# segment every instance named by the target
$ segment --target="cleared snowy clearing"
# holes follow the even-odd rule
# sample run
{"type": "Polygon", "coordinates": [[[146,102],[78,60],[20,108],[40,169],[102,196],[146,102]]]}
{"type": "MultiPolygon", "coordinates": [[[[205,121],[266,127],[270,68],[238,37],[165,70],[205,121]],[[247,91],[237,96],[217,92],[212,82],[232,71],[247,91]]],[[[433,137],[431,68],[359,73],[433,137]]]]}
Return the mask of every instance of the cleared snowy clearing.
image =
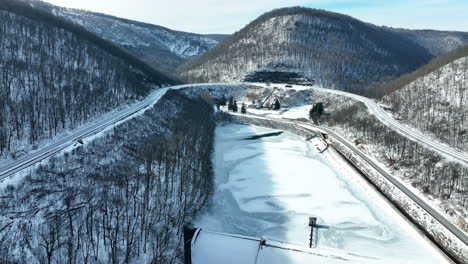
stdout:
{"type": "Polygon", "coordinates": [[[247,137],[256,134],[275,132],[275,130],[253,126],[230,125],[217,128],[214,160],[216,179],[215,193],[212,202],[204,213],[195,222],[196,226],[207,230],[258,237],[271,238],[307,247],[310,229],[307,224],[309,215],[318,218],[317,224],[326,226],[318,231],[316,248],[340,250],[360,255],[377,258],[376,263],[446,263],[446,259],[379,195],[368,186],[353,172],[345,165],[340,163],[333,152],[326,151],[329,161],[312,145],[301,137],[288,133],[256,140],[242,140],[247,137]]]}

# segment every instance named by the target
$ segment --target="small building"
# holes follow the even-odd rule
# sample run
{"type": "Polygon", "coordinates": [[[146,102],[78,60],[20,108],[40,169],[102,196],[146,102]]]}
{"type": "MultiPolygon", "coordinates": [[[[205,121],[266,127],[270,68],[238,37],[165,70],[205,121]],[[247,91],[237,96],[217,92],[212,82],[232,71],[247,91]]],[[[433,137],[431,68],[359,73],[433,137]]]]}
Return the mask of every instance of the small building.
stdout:
{"type": "Polygon", "coordinates": [[[322,153],[328,149],[328,147],[329,147],[327,142],[321,138],[317,136],[314,136],[307,140],[310,142],[315,146],[320,153],[322,153]]]}

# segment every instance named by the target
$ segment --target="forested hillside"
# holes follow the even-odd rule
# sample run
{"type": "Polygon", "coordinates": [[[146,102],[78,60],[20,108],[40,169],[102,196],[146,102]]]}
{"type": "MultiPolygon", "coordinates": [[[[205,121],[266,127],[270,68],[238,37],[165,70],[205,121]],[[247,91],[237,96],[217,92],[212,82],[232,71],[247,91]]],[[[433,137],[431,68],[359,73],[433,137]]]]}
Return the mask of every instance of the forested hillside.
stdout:
{"type": "Polygon", "coordinates": [[[119,125],[101,137],[68,153],[54,157],[28,174],[19,182],[0,189],[0,263],[147,263],[169,264],[182,263],[183,249],[183,226],[193,218],[209,198],[213,188],[213,171],[211,161],[215,123],[212,106],[201,99],[190,99],[175,90],[170,90],[155,106],[144,114],[119,125]]]}
{"type": "Polygon", "coordinates": [[[461,150],[468,151],[468,46],[465,46],[436,59],[419,70],[387,84],[380,89],[390,93],[382,99],[394,112],[396,117],[409,124],[427,133],[432,134],[434,138],[461,150]]]}
{"type": "Polygon", "coordinates": [[[172,30],[164,27],[125,19],[98,13],[75,9],[64,8],[37,1],[33,1],[34,5],[82,26],[101,37],[114,43],[139,57],[156,69],[167,74],[173,74],[176,67],[195,56],[202,54],[216,45],[225,35],[202,35],[172,30]]]}
{"type": "Polygon", "coordinates": [[[427,30],[417,30],[395,29],[390,29],[393,31],[403,35],[422,46],[431,54],[436,57],[444,54],[463,46],[468,43],[468,32],[445,31],[427,30]]]}
{"type": "Polygon", "coordinates": [[[352,90],[366,84],[397,76],[405,72],[416,69],[420,65],[428,61],[431,56],[418,45],[406,38],[344,15],[319,10],[295,7],[276,10],[263,15],[210,51],[180,67],[180,77],[189,82],[219,81],[242,80],[247,75],[255,71],[294,71],[316,80],[319,85],[326,87],[352,90]]]}
{"type": "Polygon", "coordinates": [[[367,85],[394,78],[411,71],[428,62],[434,55],[427,49],[422,46],[422,41],[418,41],[398,31],[365,23],[345,15],[319,10],[296,7],[276,10],[263,15],[205,54],[183,65],[178,69],[179,75],[183,80],[190,82],[225,81],[238,81],[243,80],[254,72],[294,72],[314,80],[320,86],[351,91],[361,91],[367,85]]]}
{"type": "Polygon", "coordinates": [[[0,156],[10,153],[20,153],[24,145],[30,146],[40,140],[50,138],[64,130],[76,127],[93,117],[143,97],[159,85],[170,84],[174,81],[112,44],[77,26],[33,8],[23,2],[12,0],[3,0],[0,4],[0,126],[0,156]]]}

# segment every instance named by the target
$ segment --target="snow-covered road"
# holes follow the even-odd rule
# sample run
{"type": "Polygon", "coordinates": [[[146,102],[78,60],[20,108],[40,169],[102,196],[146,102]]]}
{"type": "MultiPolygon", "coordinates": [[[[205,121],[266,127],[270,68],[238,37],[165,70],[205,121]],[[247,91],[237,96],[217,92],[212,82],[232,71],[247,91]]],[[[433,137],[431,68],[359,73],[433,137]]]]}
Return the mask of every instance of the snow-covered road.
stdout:
{"type": "Polygon", "coordinates": [[[308,216],[318,216],[317,224],[327,227],[318,231],[317,248],[340,250],[372,258],[369,263],[446,263],[445,257],[437,250],[426,239],[374,190],[363,183],[355,172],[340,169],[318,152],[312,144],[307,142],[301,137],[289,133],[253,140],[245,140],[246,137],[275,131],[270,129],[253,126],[230,125],[219,127],[216,132],[215,157],[216,190],[212,202],[196,221],[195,226],[208,230],[259,237],[267,237],[306,246],[309,238],[308,216]]]}
{"type": "Polygon", "coordinates": [[[158,101],[166,92],[169,88],[163,88],[155,91],[149,95],[146,99],[131,106],[121,111],[112,114],[103,119],[81,127],[71,134],[58,140],[52,142],[47,146],[31,154],[23,156],[17,160],[6,164],[1,164],[0,169],[0,180],[7,178],[24,169],[41,161],[42,160],[54,155],[59,152],[72,145],[77,143],[78,140],[91,136],[111,126],[116,123],[129,117],[143,109],[147,108],[158,101]]]}
{"type": "Polygon", "coordinates": [[[440,142],[436,142],[432,139],[428,137],[416,129],[406,126],[396,120],[383,110],[384,109],[371,99],[361,96],[345,92],[329,89],[320,88],[314,87],[313,89],[321,92],[334,94],[349,97],[359,101],[365,104],[369,111],[373,114],[382,122],[391,128],[395,130],[410,139],[417,142],[421,143],[426,146],[449,158],[450,158],[468,165],[468,154],[455,149],[440,142]]]}
{"type": "MultiPolygon", "coordinates": [[[[94,122],[88,125],[85,125],[68,136],[55,140],[50,141],[49,145],[31,154],[26,155],[12,162],[3,162],[0,166],[0,180],[7,178],[24,169],[63,150],[72,145],[79,139],[93,135],[113,125],[118,122],[130,117],[142,110],[151,106],[159,100],[165,93],[169,89],[178,89],[197,86],[239,85],[242,83],[202,83],[200,84],[191,84],[175,86],[159,89],[150,94],[146,99],[131,106],[126,109],[107,116],[98,122],[94,122]]],[[[375,115],[378,119],[409,138],[415,141],[420,142],[452,159],[468,164],[468,154],[461,152],[439,142],[435,142],[418,131],[403,125],[390,116],[377,104],[371,99],[353,94],[334,90],[314,87],[312,88],[320,91],[350,97],[362,102],[368,107],[369,111],[375,115]]],[[[261,83],[255,85],[265,86],[261,83]]]]}
{"type": "Polygon", "coordinates": [[[143,112],[153,106],[170,89],[178,89],[202,86],[215,86],[222,85],[226,86],[230,85],[235,86],[240,85],[237,83],[213,83],[209,84],[191,84],[174,86],[158,89],[154,91],[146,98],[142,101],[133,104],[123,110],[107,115],[100,119],[76,129],[68,135],[64,136],[58,136],[50,141],[48,145],[32,153],[23,156],[16,160],[8,162],[4,161],[0,163],[0,181],[10,177],[21,171],[66,149],[76,144],[79,139],[83,139],[97,134],[107,129],[112,128],[116,124],[125,120],[133,117],[143,112]]]}

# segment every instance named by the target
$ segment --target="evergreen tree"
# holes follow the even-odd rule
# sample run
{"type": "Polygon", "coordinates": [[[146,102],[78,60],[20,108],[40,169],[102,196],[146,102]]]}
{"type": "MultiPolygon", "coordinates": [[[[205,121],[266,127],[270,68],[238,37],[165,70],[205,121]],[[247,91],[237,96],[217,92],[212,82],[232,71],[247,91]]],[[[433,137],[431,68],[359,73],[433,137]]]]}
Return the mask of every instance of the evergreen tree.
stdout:
{"type": "Polygon", "coordinates": [[[279,110],[281,107],[280,103],[278,99],[276,99],[273,107],[274,110],[279,110]]]}
{"type": "Polygon", "coordinates": [[[319,102],[321,103],[317,103],[316,105],[317,107],[317,111],[320,117],[322,115],[324,110],[323,103],[319,102]]]}
{"type": "Polygon", "coordinates": [[[226,100],[227,102],[225,95],[222,95],[221,99],[219,101],[219,105],[222,106],[226,106],[226,100]]]}
{"type": "Polygon", "coordinates": [[[233,112],[237,112],[238,110],[237,101],[234,101],[233,103],[233,107],[232,108],[233,112]]]}
{"type": "Polygon", "coordinates": [[[229,100],[228,106],[228,110],[233,110],[234,106],[234,101],[233,97],[230,97],[229,100]]]}
{"type": "Polygon", "coordinates": [[[246,107],[244,103],[242,103],[241,112],[242,114],[246,114],[246,107]]]}
{"type": "Polygon", "coordinates": [[[319,102],[313,106],[309,112],[309,116],[315,123],[318,120],[323,113],[324,110],[323,103],[319,102]]]}

